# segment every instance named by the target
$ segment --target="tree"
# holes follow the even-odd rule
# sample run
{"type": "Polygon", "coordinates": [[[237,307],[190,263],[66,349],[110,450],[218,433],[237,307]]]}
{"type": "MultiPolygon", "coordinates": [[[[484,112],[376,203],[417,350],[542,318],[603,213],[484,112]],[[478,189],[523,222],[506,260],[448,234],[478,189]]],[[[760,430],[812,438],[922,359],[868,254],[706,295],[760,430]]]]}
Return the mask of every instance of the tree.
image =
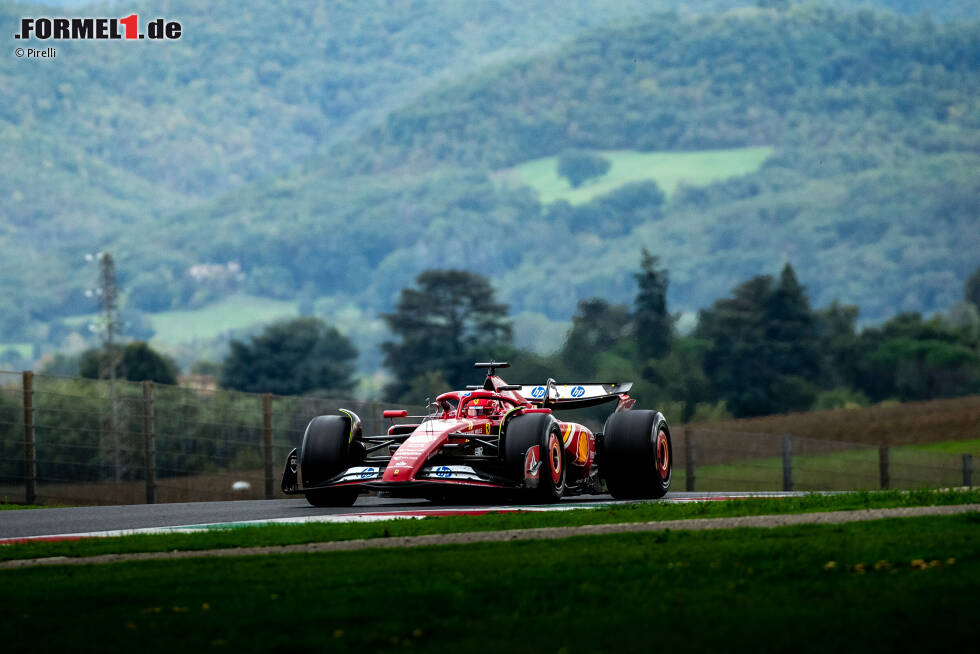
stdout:
{"type": "Polygon", "coordinates": [[[808,409],[816,398],[817,388],[815,383],[820,367],[820,357],[816,327],[803,287],[799,285],[792,267],[788,263],[782,271],[778,286],[769,275],[756,277],[736,287],[733,298],[716,301],[712,308],[701,312],[696,335],[711,341],[711,346],[705,355],[705,371],[735,417],[749,416],[808,409]]]}
{"type": "Polygon", "coordinates": [[[772,278],[766,275],[754,277],[735,288],[733,297],[716,301],[711,309],[701,310],[695,336],[711,341],[711,345],[704,357],[705,371],[718,393],[735,416],[761,415],[774,412],[774,407],[768,396],[768,384],[773,375],[765,360],[765,337],[762,325],[762,306],[772,290],[772,278]]]}
{"type": "Polygon", "coordinates": [[[581,150],[566,150],[559,155],[557,166],[559,175],[567,178],[572,187],[578,187],[586,180],[604,175],[611,167],[609,160],[590,152],[581,150]]]}
{"type": "Polygon", "coordinates": [[[229,352],[224,360],[220,382],[223,387],[250,392],[266,392],[284,395],[300,394],[315,390],[349,392],[354,385],[355,363],[358,353],[353,344],[335,328],[316,318],[303,317],[271,324],[247,343],[236,339],[231,342],[229,352]]]}
{"type": "MultiPolygon", "coordinates": [[[[124,378],[130,381],[152,381],[156,383],[173,385],[177,385],[177,367],[173,360],[155,351],[145,342],[137,341],[126,344],[115,357],[115,378],[124,378]]],[[[78,363],[79,374],[83,377],[94,379],[105,378],[107,368],[105,351],[101,349],[90,349],[83,353],[78,363]]]]}
{"type": "Polygon", "coordinates": [[[980,390],[980,359],[978,355],[976,338],[971,332],[951,327],[939,316],[925,321],[919,313],[903,313],[877,327],[864,330],[859,337],[854,363],[852,384],[875,402],[894,397],[903,400],[920,400],[966,394],[980,390]]]}
{"type": "Polygon", "coordinates": [[[858,338],[856,328],[856,322],[859,315],[859,307],[852,305],[842,305],[836,300],[815,314],[815,325],[819,341],[819,349],[822,355],[821,385],[825,388],[835,388],[848,385],[854,376],[854,364],[858,357],[858,338]]]}
{"type": "Polygon", "coordinates": [[[804,289],[799,283],[791,264],[786,263],[781,271],[779,284],[768,297],[765,308],[766,328],[765,332],[773,367],[781,374],[798,376],[815,381],[819,372],[820,357],[814,316],[810,308],[804,289]]]}
{"type": "Polygon", "coordinates": [[[579,301],[576,313],[562,349],[563,358],[571,375],[579,379],[590,379],[596,372],[598,355],[630,337],[633,330],[628,308],[624,305],[613,305],[600,298],[579,301]]]}
{"type": "Polygon", "coordinates": [[[150,272],[139,273],[128,285],[126,294],[127,304],[139,310],[156,312],[167,310],[173,306],[175,299],[175,293],[174,288],[176,283],[169,271],[162,267],[150,272]]]}
{"type": "Polygon", "coordinates": [[[638,353],[644,358],[662,357],[669,353],[674,335],[674,318],[667,312],[666,297],[669,280],[667,270],[658,267],[659,258],[651,255],[644,247],[642,251],[641,272],[634,275],[639,287],[634,304],[633,321],[638,353]]]}
{"type": "Polygon", "coordinates": [[[978,267],[976,271],[969,277],[964,286],[964,299],[975,306],[980,311],[980,267],[978,267]]]}
{"type": "Polygon", "coordinates": [[[510,344],[513,330],[507,316],[507,305],[495,301],[493,288],[485,277],[471,272],[459,270],[427,270],[416,276],[416,288],[402,288],[394,312],[381,316],[398,340],[383,342],[384,364],[395,376],[385,391],[390,398],[403,398],[416,378],[433,371],[440,372],[451,386],[462,386],[472,380],[472,365],[474,358],[486,358],[493,356],[495,347],[510,344]]]}

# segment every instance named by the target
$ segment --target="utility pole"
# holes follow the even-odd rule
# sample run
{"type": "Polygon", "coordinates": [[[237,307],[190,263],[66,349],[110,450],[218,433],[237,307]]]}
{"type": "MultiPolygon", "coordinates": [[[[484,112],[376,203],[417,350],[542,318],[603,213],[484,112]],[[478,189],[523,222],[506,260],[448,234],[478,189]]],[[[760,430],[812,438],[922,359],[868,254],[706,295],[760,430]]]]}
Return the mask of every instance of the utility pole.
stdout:
{"type": "Polygon", "coordinates": [[[95,292],[99,299],[100,319],[104,353],[101,361],[100,378],[109,380],[110,411],[108,431],[111,435],[113,456],[114,480],[118,483],[121,479],[122,468],[120,451],[121,447],[118,420],[118,402],[116,381],[119,355],[115,342],[116,338],[122,327],[118,314],[118,291],[114,261],[108,252],[101,252],[93,256],[100,262],[99,285],[95,292]]]}

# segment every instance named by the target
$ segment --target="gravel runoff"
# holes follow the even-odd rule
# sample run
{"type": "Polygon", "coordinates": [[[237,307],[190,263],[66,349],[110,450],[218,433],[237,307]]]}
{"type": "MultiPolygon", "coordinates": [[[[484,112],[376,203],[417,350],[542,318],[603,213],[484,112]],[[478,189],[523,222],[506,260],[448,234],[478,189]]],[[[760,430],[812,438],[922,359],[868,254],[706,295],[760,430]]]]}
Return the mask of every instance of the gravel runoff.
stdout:
{"type": "Polygon", "coordinates": [[[401,548],[437,545],[465,544],[535,539],[556,539],[574,536],[663,531],[668,530],[698,530],[744,528],[766,528],[810,524],[839,524],[888,518],[952,515],[980,511],[980,504],[915,507],[721,518],[688,519],[654,522],[622,523],[563,527],[474,532],[322,542],[290,545],[208,550],[110,554],[82,557],[53,557],[15,560],[0,562],[0,569],[23,568],[44,565],[81,565],[136,561],[181,559],[220,556],[244,556],[273,554],[312,553],[359,550],[373,548],[401,548]]]}

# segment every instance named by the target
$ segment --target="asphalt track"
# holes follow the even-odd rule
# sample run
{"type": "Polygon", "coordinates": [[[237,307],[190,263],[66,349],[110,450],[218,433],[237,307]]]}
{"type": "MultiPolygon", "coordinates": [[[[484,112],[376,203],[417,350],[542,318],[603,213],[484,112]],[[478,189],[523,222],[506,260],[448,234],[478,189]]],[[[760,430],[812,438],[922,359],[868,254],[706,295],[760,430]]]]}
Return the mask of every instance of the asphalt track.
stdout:
{"type": "MultiPolygon", "coordinates": [[[[0,511],[0,539],[25,538],[110,531],[254,521],[313,518],[329,515],[359,515],[449,511],[456,512],[478,511],[501,505],[440,505],[414,499],[395,499],[364,496],[358,499],[353,507],[335,508],[319,508],[311,506],[302,497],[274,500],[259,500],[60,508],[0,511]]],[[[757,496],[777,496],[800,495],[805,493],[699,493],[671,492],[664,500],[676,502],[743,498],[757,496]]],[[[568,497],[553,508],[571,508],[617,503],[609,495],[568,497]]]]}

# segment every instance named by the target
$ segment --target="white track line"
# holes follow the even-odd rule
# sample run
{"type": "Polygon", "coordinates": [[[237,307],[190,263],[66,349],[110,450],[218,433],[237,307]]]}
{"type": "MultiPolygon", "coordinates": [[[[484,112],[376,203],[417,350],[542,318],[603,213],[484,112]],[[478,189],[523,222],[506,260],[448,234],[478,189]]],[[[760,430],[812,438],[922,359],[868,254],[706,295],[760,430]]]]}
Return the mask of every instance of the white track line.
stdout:
{"type": "MultiPolygon", "coordinates": [[[[547,505],[514,505],[449,509],[414,509],[377,511],[343,514],[329,514],[308,516],[170,526],[42,535],[0,539],[0,546],[33,541],[54,541],[112,537],[148,534],[188,533],[218,530],[225,530],[279,524],[375,522],[398,519],[418,519],[430,517],[469,515],[496,513],[561,511],[602,508],[610,506],[636,503],[626,500],[618,501],[614,500],[595,503],[582,503],[547,505]]],[[[771,494],[762,496],[745,495],[686,498],[672,498],[658,501],[666,503],[681,503],[737,499],[787,497],[792,495],[771,494]]]]}

